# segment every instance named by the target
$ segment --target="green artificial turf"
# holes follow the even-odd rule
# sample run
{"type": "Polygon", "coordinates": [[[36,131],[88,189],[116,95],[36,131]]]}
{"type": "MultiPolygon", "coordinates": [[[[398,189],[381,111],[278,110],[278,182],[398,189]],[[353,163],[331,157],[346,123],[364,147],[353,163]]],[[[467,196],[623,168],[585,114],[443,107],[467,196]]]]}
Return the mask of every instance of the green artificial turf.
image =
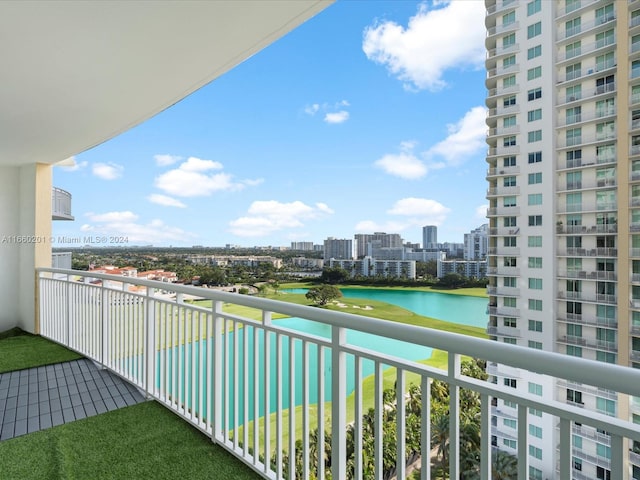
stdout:
{"type": "Polygon", "coordinates": [[[11,330],[0,334],[0,373],[58,363],[77,359],[82,357],[80,355],[40,336],[30,334],[16,329],[11,330]]]}
{"type": "Polygon", "coordinates": [[[134,480],[139,479],[255,479],[257,474],[221,448],[213,445],[210,439],[156,402],[146,402],[9,440],[0,442],[0,477],[13,480],[112,479],[134,480]]]}

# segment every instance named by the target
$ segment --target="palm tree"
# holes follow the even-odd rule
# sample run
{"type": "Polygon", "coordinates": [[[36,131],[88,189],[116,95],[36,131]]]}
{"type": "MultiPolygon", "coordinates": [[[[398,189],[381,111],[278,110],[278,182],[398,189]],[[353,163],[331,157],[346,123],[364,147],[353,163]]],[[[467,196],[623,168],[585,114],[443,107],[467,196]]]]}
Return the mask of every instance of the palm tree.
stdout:
{"type": "Polygon", "coordinates": [[[443,480],[447,479],[447,472],[449,444],[449,413],[441,413],[436,415],[432,421],[431,430],[431,444],[437,445],[437,450],[436,455],[440,460],[439,462],[443,480]]]}
{"type": "Polygon", "coordinates": [[[517,468],[517,457],[509,454],[503,451],[499,451],[493,456],[492,467],[492,473],[491,478],[494,480],[516,480],[518,471],[517,468]]]}

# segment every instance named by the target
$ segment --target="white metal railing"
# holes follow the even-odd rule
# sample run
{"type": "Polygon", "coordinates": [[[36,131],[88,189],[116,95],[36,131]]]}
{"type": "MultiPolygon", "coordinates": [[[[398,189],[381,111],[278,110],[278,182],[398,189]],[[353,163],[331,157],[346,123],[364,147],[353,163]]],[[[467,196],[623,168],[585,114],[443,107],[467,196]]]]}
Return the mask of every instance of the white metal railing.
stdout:
{"type": "Polygon", "coordinates": [[[70,193],[65,190],[55,187],[52,188],[52,216],[54,220],[73,220],[74,218],[71,212],[71,201],[72,197],[70,193]]]}
{"type": "Polygon", "coordinates": [[[492,396],[518,404],[518,478],[527,478],[527,411],[533,408],[556,417],[559,422],[559,478],[571,478],[571,427],[577,423],[609,432],[611,440],[611,478],[622,478],[624,464],[624,438],[640,442],[640,427],[632,422],[522,392],[503,385],[470,378],[460,372],[462,355],[575,382],[640,398],[640,371],[626,367],[361,316],[254,297],[145,280],[61,269],[38,269],[40,334],[84,355],[126,379],[188,421],[265,478],[324,478],[345,479],[352,468],[355,478],[363,478],[363,413],[373,414],[374,478],[383,479],[383,371],[386,366],[395,367],[396,438],[395,477],[406,478],[407,377],[416,378],[422,392],[422,407],[419,416],[420,452],[416,452],[423,479],[430,478],[430,381],[439,379],[449,385],[449,478],[460,478],[460,388],[476,391],[481,399],[481,427],[480,479],[491,479],[490,413],[492,396]],[[448,352],[448,369],[441,370],[349,342],[353,331],[448,352]],[[310,320],[325,331],[325,336],[285,328],[271,320],[274,313],[310,320]],[[318,428],[317,439],[330,435],[331,457],[325,472],[324,448],[312,449],[311,428],[318,428]],[[369,367],[374,386],[372,398],[365,398],[364,367],[369,367]],[[189,295],[211,300],[211,307],[199,307],[184,300],[189,295]],[[354,429],[353,458],[347,459],[347,427],[354,429]],[[353,421],[347,419],[347,394],[354,390],[353,421]],[[256,319],[233,312],[230,306],[256,312],[256,319]],[[300,405],[300,415],[286,415],[292,405],[300,405]],[[313,460],[318,457],[319,472],[311,472],[313,460]],[[295,433],[299,421],[302,434],[297,440],[295,433]]]}

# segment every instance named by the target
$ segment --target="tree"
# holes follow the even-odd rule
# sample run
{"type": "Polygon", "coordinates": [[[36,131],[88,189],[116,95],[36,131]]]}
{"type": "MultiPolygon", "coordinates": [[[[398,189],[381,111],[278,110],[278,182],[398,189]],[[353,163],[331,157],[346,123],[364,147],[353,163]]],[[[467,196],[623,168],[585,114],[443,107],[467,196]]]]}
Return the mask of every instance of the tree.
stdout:
{"type": "Polygon", "coordinates": [[[321,277],[321,282],[332,284],[336,284],[343,283],[349,279],[349,272],[343,268],[337,267],[332,268],[327,268],[323,269],[321,277]]]}
{"type": "Polygon", "coordinates": [[[342,292],[336,287],[332,285],[320,285],[322,286],[312,288],[306,293],[305,297],[310,300],[312,300],[315,304],[319,306],[323,306],[334,299],[342,297],[342,292]]]}
{"type": "Polygon", "coordinates": [[[497,451],[493,458],[492,465],[492,473],[491,478],[495,480],[513,480],[517,478],[517,457],[503,451],[497,451]]]}
{"type": "Polygon", "coordinates": [[[455,273],[450,273],[443,276],[439,281],[439,285],[446,288],[458,288],[464,286],[466,283],[466,279],[462,275],[455,273]]]}

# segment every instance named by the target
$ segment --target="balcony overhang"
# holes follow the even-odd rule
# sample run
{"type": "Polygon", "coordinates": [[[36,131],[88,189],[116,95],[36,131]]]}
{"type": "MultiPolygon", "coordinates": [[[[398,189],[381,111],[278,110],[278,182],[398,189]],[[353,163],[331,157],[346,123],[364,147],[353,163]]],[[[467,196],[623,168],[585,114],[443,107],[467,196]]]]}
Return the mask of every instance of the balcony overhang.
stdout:
{"type": "Polygon", "coordinates": [[[293,29],[331,4],[333,0],[153,1],[136,2],[104,1],[8,1],[0,3],[0,55],[3,60],[0,97],[0,166],[22,165],[34,162],[52,164],[102,143],[162,111],[213,80],[293,29]]]}

